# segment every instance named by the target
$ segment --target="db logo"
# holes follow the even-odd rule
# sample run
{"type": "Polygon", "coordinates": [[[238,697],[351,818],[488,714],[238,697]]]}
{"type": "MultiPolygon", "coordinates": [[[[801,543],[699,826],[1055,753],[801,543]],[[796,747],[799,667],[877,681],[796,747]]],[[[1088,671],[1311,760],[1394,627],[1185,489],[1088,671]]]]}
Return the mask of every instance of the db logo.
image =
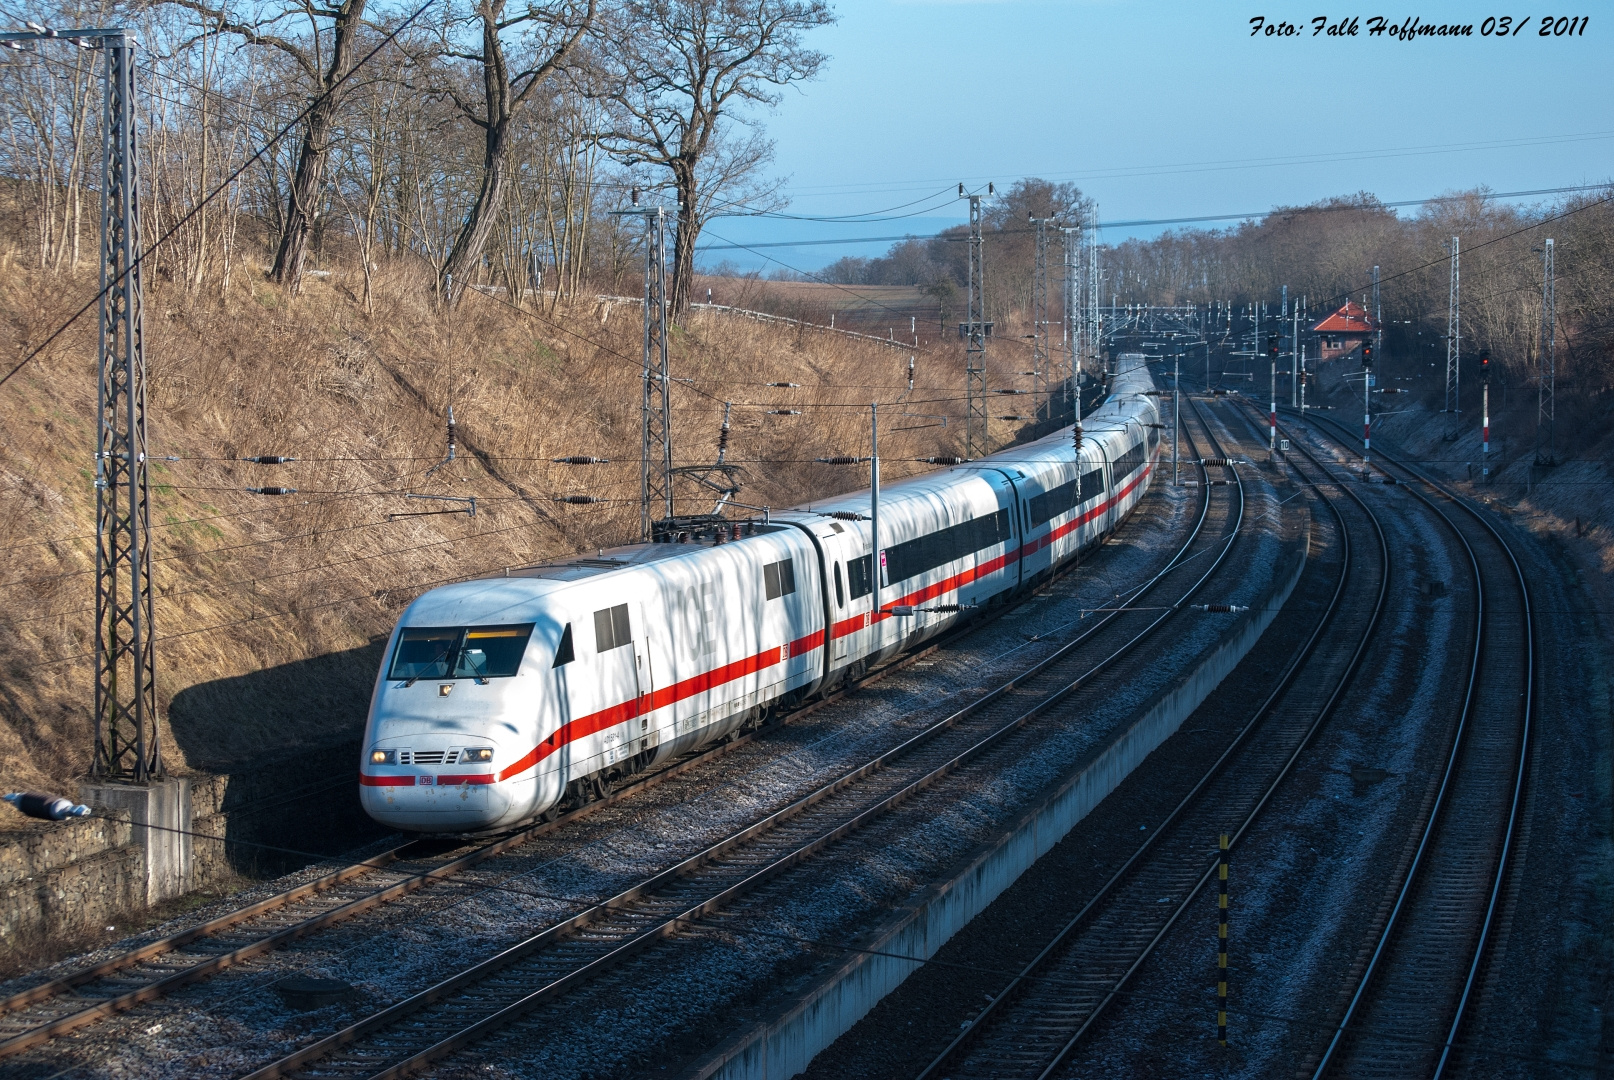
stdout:
{"type": "Polygon", "coordinates": [[[430,775],[419,775],[416,780],[417,786],[432,786],[434,783],[434,777],[430,775]]]}

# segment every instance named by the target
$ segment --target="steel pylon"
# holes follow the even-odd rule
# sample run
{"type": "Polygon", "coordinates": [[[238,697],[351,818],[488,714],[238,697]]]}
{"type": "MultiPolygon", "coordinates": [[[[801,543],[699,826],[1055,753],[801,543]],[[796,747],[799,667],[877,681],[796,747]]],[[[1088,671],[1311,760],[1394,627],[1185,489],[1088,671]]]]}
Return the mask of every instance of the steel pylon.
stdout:
{"type": "Polygon", "coordinates": [[[966,318],[964,329],[966,340],[966,457],[973,459],[983,456],[990,451],[986,397],[985,340],[988,330],[984,308],[984,276],[981,196],[972,194],[969,198],[969,227],[966,318]]]}
{"type": "Polygon", "coordinates": [[[1444,412],[1460,416],[1460,237],[1452,236],[1450,243],[1449,288],[1445,398],[1444,412]]]}
{"type": "Polygon", "coordinates": [[[1555,349],[1556,329],[1554,239],[1545,240],[1543,252],[1543,281],[1540,368],[1538,378],[1538,412],[1536,430],[1536,464],[1555,465],[1555,349]],[[1543,427],[1545,431],[1545,445],[1543,448],[1543,427]]]}
{"type": "Polygon", "coordinates": [[[674,517],[674,498],[672,486],[672,454],[670,420],[670,388],[668,363],[665,224],[665,211],[659,206],[645,212],[647,228],[644,301],[641,493],[641,542],[650,540],[658,510],[662,519],[674,517]]]}
{"type": "Polygon", "coordinates": [[[154,622],[147,471],[146,363],[144,354],[139,181],[135,121],[134,40],[122,30],[99,32],[105,67],[102,179],[101,297],[99,311],[99,368],[96,472],[97,516],[94,744],[91,771],[96,778],[145,782],[162,775],[155,682],[154,622]]]}

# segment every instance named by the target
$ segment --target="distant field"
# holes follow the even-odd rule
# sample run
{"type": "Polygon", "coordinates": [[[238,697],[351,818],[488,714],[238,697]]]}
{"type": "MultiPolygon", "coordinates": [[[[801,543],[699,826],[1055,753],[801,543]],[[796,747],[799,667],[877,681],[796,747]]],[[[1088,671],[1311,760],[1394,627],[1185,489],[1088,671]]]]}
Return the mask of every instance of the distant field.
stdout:
{"type": "Polygon", "coordinates": [[[940,327],[942,311],[936,300],[914,286],[831,285],[813,282],[773,282],[746,278],[704,277],[698,279],[695,300],[705,302],[708,288],[715,303],[758,310],[828,325],[833,315],[836,326],[885,337],[889,331],[899,336],[910,335],[915,324],[922,337],[933,337],[940,327]]]}

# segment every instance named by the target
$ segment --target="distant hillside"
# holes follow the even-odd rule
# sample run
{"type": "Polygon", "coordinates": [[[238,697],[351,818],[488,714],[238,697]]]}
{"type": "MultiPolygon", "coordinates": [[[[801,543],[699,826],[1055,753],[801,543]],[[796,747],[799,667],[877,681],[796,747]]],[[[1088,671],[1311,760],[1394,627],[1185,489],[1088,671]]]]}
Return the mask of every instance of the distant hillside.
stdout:
{"type": "Polygon", "coordinates": [[[876,336],[912,341],[917,333],[921,347],[930,347],[957,329],[943,325],[943,307],[934,296],[916,286],[858,285],[846,286],[813,282],[770,281],[755,278],[702,276],[698,279],[694,299],[705,303],[710,289],[711,302],[781,315],[823,325],[830,325],[876,336]]]}

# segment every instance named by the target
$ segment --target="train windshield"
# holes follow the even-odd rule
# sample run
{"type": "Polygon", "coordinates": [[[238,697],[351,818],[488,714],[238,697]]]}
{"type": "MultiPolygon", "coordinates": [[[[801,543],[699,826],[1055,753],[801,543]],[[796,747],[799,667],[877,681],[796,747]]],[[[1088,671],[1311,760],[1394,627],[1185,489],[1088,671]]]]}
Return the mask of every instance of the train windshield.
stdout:
{"type": "Polygon", "coordinates": [[[405,680],[507,677],[517,675],[533,624],[435,628],[406,628],[401,633],[388,678],[405,680]]]}

